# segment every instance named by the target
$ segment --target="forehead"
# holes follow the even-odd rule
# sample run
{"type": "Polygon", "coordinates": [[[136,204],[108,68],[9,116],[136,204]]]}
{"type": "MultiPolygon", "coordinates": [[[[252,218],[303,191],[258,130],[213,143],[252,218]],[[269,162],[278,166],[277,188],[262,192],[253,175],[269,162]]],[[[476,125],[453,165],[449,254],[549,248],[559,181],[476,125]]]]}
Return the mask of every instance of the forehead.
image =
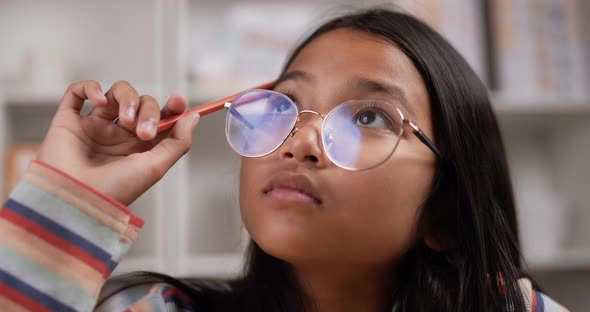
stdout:
{"type": "Polygon", "coordinates": [[[394,44],[386,39],[357,30],[345,28],[330,31],[317,37],[304,47],[289,66],[285,72],[302,71],[307,73],[316,78],[314,83],[308,81],[309,85],[315,87],[315,91],[321,93],[327,90],[336,90],[344,96],[359,96],[351,86],[350,82],[360,78],[383,83],[397,88],[412,108],[419,115],[429,114],[428,96],[420,75],[409,58],[394,44]]]}
{"type": "Polygon", "coordinates": [[[408,65],[413,67],[410,61],[404,53],[392,43],[383,38],[349,28],[342,28],[327,32],[314,39],[304,47],[292,63],[290,67],[310,65],[324,65],[325,67],[334,66],[333,69],[338,70],[339,63],[345,62],[357,70],[364,70],[373,72],[375,74],[385,74],[389,76],[409,69],[408,65]]]}

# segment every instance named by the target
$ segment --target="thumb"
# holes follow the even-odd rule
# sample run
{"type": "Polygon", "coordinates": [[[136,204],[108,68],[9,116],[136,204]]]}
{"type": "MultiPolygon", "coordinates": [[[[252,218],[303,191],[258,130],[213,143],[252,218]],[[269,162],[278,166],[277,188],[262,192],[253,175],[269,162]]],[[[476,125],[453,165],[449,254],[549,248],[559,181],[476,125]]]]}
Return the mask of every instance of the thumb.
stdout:
{"type": "Polygon", "coordinates": [[[191,146],[193,130],[200,118],[199,113],[194,112],[183,116],[173,127],[167,137],[161,141],[150,150],[150,160],[158,170],[157,170],[161,178],[182,156],[188,152],[191,146]]]}

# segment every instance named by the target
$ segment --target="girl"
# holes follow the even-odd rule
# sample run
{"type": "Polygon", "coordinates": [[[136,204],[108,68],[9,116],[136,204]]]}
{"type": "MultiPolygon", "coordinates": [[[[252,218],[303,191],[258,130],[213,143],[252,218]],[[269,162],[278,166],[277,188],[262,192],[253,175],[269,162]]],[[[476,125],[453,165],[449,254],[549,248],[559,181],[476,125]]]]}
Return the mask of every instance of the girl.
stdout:
{"type": "MultiPolygon", "coordinates": [[[[227,137],[232,148],[242,155],[240,205],[244,225],[252,237],[244,277],[224,282],[180,280],[153,273],[129,275],[122,280],[125,286],[101,297],[96,308],[106,310],[157,311],[436,311],[559,311],[563,308],[536,290],[526,276],[518,241],[514,201],[502,141],[485,87],[458,53],[439,34],[411,16],[383,9],[372,9],[336,18],[321,26],[296,48],[272,90],[249,91],[232,102],[227,118],[227,137]]],[[[126,206],[153,185],[190,147],[192,130],[200,116],[188,113],[169,130],[157,135],[158,120],[185,111],[187,100],[174,94],[161,111],[152,96],[140,96],[128,82],[117,82],[104,95],[96,81],[82,81],[69,86],[38,155],[0,213],[0,281],[0,304],[15,310],[93,310],[104,282],[137,235],[142,223],[126,206]],[[85,98],[96,106],[88,116],[79,116],[85,98]]]]}

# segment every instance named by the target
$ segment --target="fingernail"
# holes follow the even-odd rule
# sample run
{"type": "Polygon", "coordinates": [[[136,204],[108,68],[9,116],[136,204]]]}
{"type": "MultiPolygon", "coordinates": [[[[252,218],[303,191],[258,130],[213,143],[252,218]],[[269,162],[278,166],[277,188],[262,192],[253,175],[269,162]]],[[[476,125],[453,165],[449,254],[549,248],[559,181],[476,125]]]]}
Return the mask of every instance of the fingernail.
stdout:
{"type": "Polygon", "coordinates": [[[149,133],[151,136],[151,134],[155,134],[156,130],[156,126],[155,121],[150,119],[151,120],[144,121],[141,126],[145,129],[145,131],[149,133]]]}
{"type": "Polygon", "coordinates": [[[135,111],[134,107],[130,106],[127,110],[127,116],[133,120],[135,117],[135,111]]]}
{"type": "Polygon", "coordinates": [[[101,90],[99,90],[96,95],[97,97],[97,99],[104,99],[105,101],[107,100],[105,95],[103,94],[101,90]]]}
{"type": "Polygon", "coordinates": [[[193,119],[192,128],[194,128],[197,124],[200,119],[200,114],[198,113],[194,113],[193,115],[193,119]]]}

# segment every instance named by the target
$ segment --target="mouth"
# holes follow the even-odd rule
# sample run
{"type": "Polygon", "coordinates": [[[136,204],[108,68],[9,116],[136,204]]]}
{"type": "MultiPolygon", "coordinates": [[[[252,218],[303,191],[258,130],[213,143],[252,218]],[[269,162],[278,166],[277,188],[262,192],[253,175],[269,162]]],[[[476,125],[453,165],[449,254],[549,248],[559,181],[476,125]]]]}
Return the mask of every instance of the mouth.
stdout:
{"type": "Polygon", "coordinates": [[[311,182],[308,178],[302,175],[298,175],[284,172],[279,174],[274,177],[263,191],[264,195],[276,200],[283,202],[288,202],[306,205],[322,205],[322,200],[316,194],[311,182]]]}

